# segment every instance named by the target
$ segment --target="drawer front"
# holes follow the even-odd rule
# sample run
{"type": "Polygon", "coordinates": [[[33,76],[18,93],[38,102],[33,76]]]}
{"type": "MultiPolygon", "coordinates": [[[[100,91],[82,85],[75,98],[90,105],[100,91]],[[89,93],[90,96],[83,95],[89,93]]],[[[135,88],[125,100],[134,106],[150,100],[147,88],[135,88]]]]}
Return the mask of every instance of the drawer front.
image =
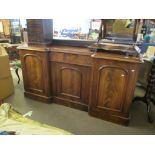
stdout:
{"type": "Polygon", "coordinates": [[[86,66],[92,66],[92,58],[88,55],[82,55],[67,53],[55,52],[51,52],[50,55],[50,61],[61,62],[65,63],[74,64],[86,66]]]}

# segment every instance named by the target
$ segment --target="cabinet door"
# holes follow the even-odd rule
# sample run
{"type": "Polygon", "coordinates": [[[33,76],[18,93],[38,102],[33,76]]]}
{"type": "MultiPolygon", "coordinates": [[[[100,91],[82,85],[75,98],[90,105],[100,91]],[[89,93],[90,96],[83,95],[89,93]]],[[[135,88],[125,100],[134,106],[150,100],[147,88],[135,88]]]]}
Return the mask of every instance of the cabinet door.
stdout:
{"type": "Polygon", "coordinates": [[[57,63],[53,62],[51,65],[53,72],[52,71],[53,89],[53,95],[57,98],[64,100],[70,101],[70,105],[71,107],[75,105],[76,104],[82,105],[85,107],[87,107],[89,102],[90,82],[90,77],[91,71],[90,67],[85,67],[77,65],[68,64],[62,63],[57,63]]]}
{"type": "Polygon", "coordinates": [[[94,110],[104,112],[107,114],[116,115],[122,114],[123,113],[126,97],[128,90],[128,84],[130,77],[129,68],[131,67],[126,64],[119,63],[115,62],[111,62],[106,60],[104,61],[98,60],[93,67],[93,81],[92,94],[91,101],[90,110],[94,110]]]}
{"type": "Polygon", "coordinates": [[[122,68],[118,67],[110,66],[104,66],[104,65],[100,67],[98,71],[98,76],[97,93],[97,102],[96,107],[100,108],[104,108],[108,109],[112,111],[120,112],[122,109],[122,103],[123,103],[126,91],[126,86],[128,78],[128,72],[122,68]]]}
{"type": "Polygon", "coordinates": [[[48,64],[47,57],[46,53],[41,52],[43,53],[32,51],[22,50],[21,52],[20,50],[20,54],[22,65],[23,75],[25,92],[31,94],[31,96],[39,96],[43,98],[47,98],[51,96],[50,94],[49,77],[48,64]]]}

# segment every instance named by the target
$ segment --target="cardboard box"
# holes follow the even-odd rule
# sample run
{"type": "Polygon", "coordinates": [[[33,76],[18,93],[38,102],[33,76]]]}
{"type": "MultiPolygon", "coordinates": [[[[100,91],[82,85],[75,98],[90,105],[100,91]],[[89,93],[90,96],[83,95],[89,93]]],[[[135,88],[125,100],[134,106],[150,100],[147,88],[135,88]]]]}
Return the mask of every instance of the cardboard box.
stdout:
{"type": "Polygon", "coordinates": [[[11,76],[10,65],[9,64],[9,60],[8,56],[1,56],[0,54],[0,78],[2,78],[6,77],[11,76]]]}
{"type": "Polygon", "coordinates": [[[3,99],[9,96],[14,93],[14,88],[12,76],[5,78],[0,78],[0,98],[3,99]]]}
{"type": "Polygon", "coordinates": [[[0,55],[0,98],[4,99],[5,98],[12,94],[14,91],[13,79],[12,78],[10,68],[8,55],[4,48],[2,47],[0,47],[1,54],[0,55]]]}

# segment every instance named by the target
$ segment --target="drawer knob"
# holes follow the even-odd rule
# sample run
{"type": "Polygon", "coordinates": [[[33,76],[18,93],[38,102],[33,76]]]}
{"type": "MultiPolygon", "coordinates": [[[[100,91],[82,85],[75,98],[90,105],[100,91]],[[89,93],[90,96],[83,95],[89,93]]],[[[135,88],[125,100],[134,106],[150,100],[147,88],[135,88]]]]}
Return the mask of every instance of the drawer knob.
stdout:
{"type": "Polygon", "coordinates": [[[120,75],[123,77],[126,75],[122,74],[120,75]]]}
{"type": "Polygon", "coordinates": [[[135,70],[131,70],[131,72],[135,72],[135,70]]]}

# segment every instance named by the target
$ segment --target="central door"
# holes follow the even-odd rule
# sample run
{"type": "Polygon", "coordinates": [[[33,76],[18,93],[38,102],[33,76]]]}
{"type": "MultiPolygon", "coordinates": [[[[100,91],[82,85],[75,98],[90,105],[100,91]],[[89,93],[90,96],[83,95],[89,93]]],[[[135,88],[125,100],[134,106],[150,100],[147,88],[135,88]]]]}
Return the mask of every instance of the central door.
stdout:
{"type": "Polygon", "coordinates": [[[60,71],[60,77],[59,82],[60,86],[58,87],[59,89],[59,93],[62,95],[78,99],[81,99],[82,85],[82,72],[76,67],[61,67],[59,71],[60,71]]]}
{"type": "Polygon", "coordinates": [[[88,108],[89,99],[90,89],[90,79],[91,69],[92,68],[83,66],[70,64],[62,63],[52,62],[51,66],[52,66],[52,81],[53,92],[52,92],[55,97],[55,98],[60,99],[63,101],[69,101],[70,103],[69,107],[75,107],[73,106],[79,104],[77,105],[83,106],[88,108]]]}

